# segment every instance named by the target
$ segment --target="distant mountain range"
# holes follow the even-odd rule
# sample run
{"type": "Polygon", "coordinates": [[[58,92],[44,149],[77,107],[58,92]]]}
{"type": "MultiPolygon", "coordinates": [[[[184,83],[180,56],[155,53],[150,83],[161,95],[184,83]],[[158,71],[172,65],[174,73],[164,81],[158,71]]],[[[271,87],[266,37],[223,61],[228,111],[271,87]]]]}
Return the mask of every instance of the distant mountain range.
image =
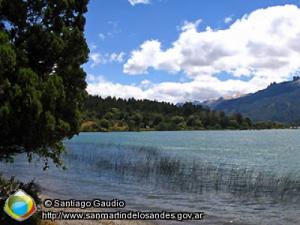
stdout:
{"type": "Polygon", "coordinates": [[[273,83],[265,89],[252,94],[250,94],[237,98],[228,100],[221,98],[217,100],[213,101],[207,101],[200,104],[208,106],[213,109],[217,110],[221,110],[227,113],[234,113],[238,112],[245,116],[246,116],[255,121],[272,121],[288,123],[300,124],[300,77],[294,77],[294,80],[280,83],[273,83]]]}

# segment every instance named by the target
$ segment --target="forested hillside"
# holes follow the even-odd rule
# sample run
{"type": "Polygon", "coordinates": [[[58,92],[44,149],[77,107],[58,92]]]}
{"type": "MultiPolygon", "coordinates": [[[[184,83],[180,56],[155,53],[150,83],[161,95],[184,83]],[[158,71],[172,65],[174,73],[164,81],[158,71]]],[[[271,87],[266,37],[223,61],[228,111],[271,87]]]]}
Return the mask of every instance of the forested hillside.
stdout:
{"type": "Polygon", "coordinates": [[[298,125],[300,124],[300,77],[294,77],[293,81],[289,81],[276,84],[276,83],[271,84],[268,88],[236,99],[220,101],[215,103],[212,107],[216,110],[221,110],[227,113],[239,113],[250,118],[255,121],[273,121],[286,123],[298,125]]]}
{"type": "Polygon", "coordinates": [[[85,104],[83,122],[81,128],[82,131],[128,131],[151,130],[192,130],[215,129],[244,129],[277,128],[282,127],[282,125],[273,123],[265,123],[253,124],[249,118],[245,118],[240,114],[225,115],[225,113],[208,109],[199,105],[197,106],[190,103],[186,103],[179,107],[173,104],[164,102],[159,102],[147,100],[140,100],[130,99],[126,100],[113,98],[109,97],[104,99],[97,96],[89,96],[85,104]]]}

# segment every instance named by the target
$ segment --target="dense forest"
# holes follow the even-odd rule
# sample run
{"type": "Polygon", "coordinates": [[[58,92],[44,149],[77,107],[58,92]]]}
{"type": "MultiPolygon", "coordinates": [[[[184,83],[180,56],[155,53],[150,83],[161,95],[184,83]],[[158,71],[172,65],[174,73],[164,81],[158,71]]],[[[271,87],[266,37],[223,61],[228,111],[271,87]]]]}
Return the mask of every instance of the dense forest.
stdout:
{"type": "Polygon", "coordinates": [[[102,98],[98,96],[89,96],[86,101],[84,108],[83,122],[81,126],[81,131],[132,131],[155,130],[165,131],[168,130],[204,130],[208,129],[212,130],[225,129],[259,129],[284,128],[286,125],[270,122],[253,123],[249,118],[244,118],[241,114],[237,113],[231,115],[227,115],[221,111],[215,111],[200,105],[194,105],[191,103],[187,103],[179,106],[169,103],[146,100],[124,99],[111,98],[113,97],[102,98]]]}

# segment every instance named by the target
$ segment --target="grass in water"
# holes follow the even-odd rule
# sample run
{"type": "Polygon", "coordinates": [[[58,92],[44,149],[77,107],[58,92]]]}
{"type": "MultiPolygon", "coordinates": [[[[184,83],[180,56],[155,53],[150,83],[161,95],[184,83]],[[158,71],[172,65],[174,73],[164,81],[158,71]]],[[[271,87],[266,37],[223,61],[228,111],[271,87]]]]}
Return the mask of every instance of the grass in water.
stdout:
{"type": "Polygon", "coordinates": [[[206,191],[226,192],[235,195],[243,197],[263,197],[268,196],[281,201],[300,201],[300,179],[292,175],[277,176],[273,174],[263,171],[259,171],[255,169],[243,168],[225,165],[215,165],[194,160],[188,161],[182,159],[175,155],[165,153],[154,148],[131,146],[109,145],[96,145],[93,147],[84,145],[79,147],[78,151],[72,149],[66,157],[69,164],[75,163],[79,162],[100,173],[112,172],[128,179],[136,180],[140,182],[143,180],[148,183],[176,191],[196,193],[202,193],[206,191]],[[101,149],[101,151],[94,151],[94,148],[101,149]]]}

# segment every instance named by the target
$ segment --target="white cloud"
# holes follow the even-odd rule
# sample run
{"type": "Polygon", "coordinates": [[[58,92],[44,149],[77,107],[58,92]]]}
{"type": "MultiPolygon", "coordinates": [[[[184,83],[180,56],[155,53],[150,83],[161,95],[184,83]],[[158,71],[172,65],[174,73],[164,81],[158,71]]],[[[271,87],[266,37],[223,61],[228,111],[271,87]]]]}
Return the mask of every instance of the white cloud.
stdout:
{"type": "Polygon", "coordinates": [[[128,0],[129,3],[133,6],[137,4],[149,4],[150,2],[150,0],[128,0]]]}
{"type": "Polygon", "coordinates": [[[224,23],[227,24],[233,21],[233,18],[231,17],[227,17],[225,18],[224,19],[224,23]]]}
{"type": "Polygon", "coordinates": [[[89,56],[91,60],[91,67],[94,67],[100,64],[105,64],[107,62],[105,58],[104,60],[104,57],[99,53],[93,52],[92,54],[91,52],[89,56]]]}
{"type": "Polygon", "coordinates": [[[115,52],[113,53],[109,56],[109,61],[111,62],[115,62],[122,63],[124,60],[125,53],[124,52],[116,53],[115,52]]]}
{"type": "Polygon", "coordinates": [[[113,96],[123,98],[129,98],[133,97],[137,99],[148,99],[162,101],[166,101],[176,103],[181,102],[198,100],[199,101],[218,98],[222,96],[231,96],[242,93],[248,92],[253,89],[253,83],[249,83],[244,81],[236,80],[221,81],[212,77],[202,77],[201,79],[188,82],[171,82],[153,83],[148,80],[144,80],[139,84],[133,84],[127,85],[108,81],[101,76],[88,75],[87,79],[88,83],[87,90],[89,94],[96,95],[100,95],[104,97],[113,96]]]}
{"type": "MultiPolygon", "coordinates": [[[[197,25],[202,21],[199,20],[193,23],[185,23],[177,40],[171,44],[173,46],[165,50],[159,40],[148,40],[143,43],[140,48],[131,52],[131,56],[124,65],[123,72],[127,74],[135,75],[147,73],[148,69],[152,68],[169,72],[174,73],[182,71],[192,80],[190,83],[170,83],[154,85],[160,98],[164,96],[170,100],[170,95],[162,95],[168,90],[174,90],[174,95],[180,100],[182,95],[188,99],[192,96],[196,97],[213,96],[207,92],[213,92],[217,95],[222,94],[226,95],[231,93],[232,91],[244,93],[266,87],[270,82],[275,81],[279,82],[287,79],[300,69],[300,49],[299,45],[300,35],[300,9],[294,5],[286,5],[284,6],[277,6],[264,9],[259,9],[235,21],[228,29],[220,30],[214,30],[208,27],[203,31],[197,31],[197,25]],[[232,74],[236,79],[221,81],[216,78],[216,75],[222,72],[232,74]],[[199,94],[202,89],[206,94],[200,96],[190,93],[190,89],[199,94]],[[250,81],[242,81],[241,76],[247,76],[250,81]]],[[[152,94],[147,96],[154,97],[152,94]]]]}
{"type": "Polygon", "coordinates": [[[108,81],[101,76],[88,75],[87,79],[88,83],[87,90],[89,94],[96,95],[100,95],[103,97],[113,96],[122,98],[126,98],[126,99],[134,96],[135,97],[141,99],[141,98],[145,98],[145,96],[142,89],[133,85],[126,85],[117,83],[113,83],[109,81],[108,81]]]}
{"type": "Polygon", "coordinates": [[[125,53],[123,52],[118,52],[120,53],[114,52],[110,54],[108,53],[104,54],[104,55],[98,52],[93,52],[89,55],[91,62],[91,67],[94,67],[101,64],[113,63],[115,62],[120,63],[124,62],[125,53]]]}
{"type": "Polygon", "coordinates": [[[198,27],[199,25],[202,21],[202,19],[199,19],[193,22],[188,21],[184,21],[184,22],[180,29],[181,31],[185,31],[191,29],[195,28],[193,27],[198,27]]]}

